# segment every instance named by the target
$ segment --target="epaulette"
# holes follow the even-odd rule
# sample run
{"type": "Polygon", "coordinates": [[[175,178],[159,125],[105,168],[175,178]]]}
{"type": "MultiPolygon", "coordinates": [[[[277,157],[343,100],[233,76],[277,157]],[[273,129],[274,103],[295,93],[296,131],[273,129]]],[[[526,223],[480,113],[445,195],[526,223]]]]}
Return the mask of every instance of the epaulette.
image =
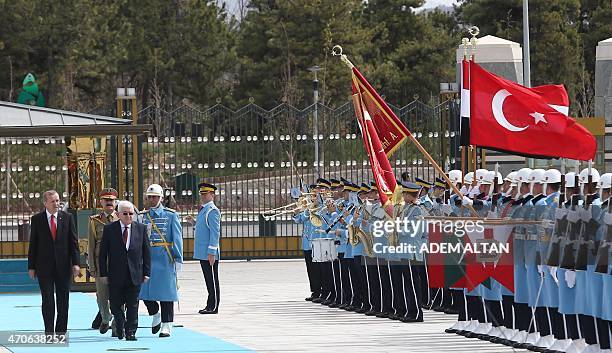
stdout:
{"type": "Polygon", "coordinates": [[[104,213],[97,213],[99,214],[92,215],[91,214],[90,219],[96,219],[101,217],[104,213]]]}
{"type": "Polygon", "coordinates": [[[164,207],[164,210],[170,211],[171,212],[176,213],[177,211],[173,209],[164,207]]]}

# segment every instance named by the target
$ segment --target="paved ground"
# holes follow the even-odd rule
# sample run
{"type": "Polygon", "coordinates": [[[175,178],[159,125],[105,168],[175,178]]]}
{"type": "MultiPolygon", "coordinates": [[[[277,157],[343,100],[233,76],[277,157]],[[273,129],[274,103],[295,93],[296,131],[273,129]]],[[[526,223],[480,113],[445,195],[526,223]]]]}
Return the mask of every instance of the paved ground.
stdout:
{"type": "MultiPolygon", "coordinates": [[[[425,312],[425,323],[409,324],[352,313],[303,301],[308,291],[304,261],[287,260],[281,261],[223,262],[220,267],[221,301],[219,315],[200,315],[196,312],[204,306],[204,281],[197,262],[187,263],[180,277],[181,294],[180,311],[176,310],[175,325],[184,325],[184,328],[175,328],[175,335],[169,339],[160,339],[152,336],[148,328],[140,328],[137,335],[141,339],[136,343],[119,342],[86,329],[95,313],[95,303],[89,294],[85,295],[74,293],[71,305],[70,330],[80,337],[71,346],[71,351],[88,353],[129,348],[147,348],[149,352],[173,351],[190,352],[235,352],[247,349],[263,352],[479,352],[513,352],[510,348],[460,336],[445,334],[443,330],[451,325],[457,317],[433,312],[425,312]]],[[[38,306],[30,310],[31,317],[26,325],[21,319],[2,320],[1,330],[7,330],[7,322],[15,329],[31,329],[42,325],[38,306]]],[[[13,304],[20,299],[14,295],[10,306],[1,296],[0,301],[0,310],[10,318],[22,311],[13,304]]],[[[140,327],[150,325],[149,317],[143,315],[140,319],[140,327]]],[[[39,296],[30,296],[29,300],[39,304],[39,296]]],[[[47,349],[36,348],[36,353],[47,349]]]]}

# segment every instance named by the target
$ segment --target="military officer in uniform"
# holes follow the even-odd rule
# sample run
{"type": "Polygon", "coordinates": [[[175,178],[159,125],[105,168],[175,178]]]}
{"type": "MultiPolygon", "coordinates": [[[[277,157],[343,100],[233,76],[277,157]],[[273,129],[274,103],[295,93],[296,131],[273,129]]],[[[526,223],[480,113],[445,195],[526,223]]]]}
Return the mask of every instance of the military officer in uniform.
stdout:
{"type": "Polygon", "coordinates": [[[151,254],[151,276],[148,282],[142,284],[139,296],[143,301],[149,313],[152,317],[152,333],[155,334],[161,330],[158,337],[170,337],[174,314],[174,302],[178,301],[178,290],[177,273],[182,268],[183,256],[182,228],[179,217],[175,210],[162,206],[163,188],[157,184],[151,184],[146,191],[147,203],[150,208],[141,212],[142,223],[147,225],[151,254]]]}
{"type": "Polygon", "coordinates": [[[105,188],[99,194],[100,204],[103,210],[102,212],[90,217],[88,235],[88,265],[91,276],[95,278],[97,303],[99,310],[95,320],[92,324],[92,328],[99,328],[101,334],[108,332],[110,321],[112,317],[110,310],[108,284],[101,283],[98,279],[99,277],[98,266],[100,246],[102,239],[102,232],[105,225],[113,222],[119,219],[115,211],[115,201],[118,195],[117,191],[112,188],[105,188]]]}
{"type": "Polygon", "coordinates": [[[194,258],[199,260],[205,279],[208,295],[207,303],[205,308],[199,311],[200,314],[217,314],[220,300],[220,293],[218,275],[218,267],[220,255],[220,225],[221,215],[220,211],[214,203],[214,198],[217,187],[211,184],[205,182],[198,184],[202,207],[199,212],[196,221],[195,229],[194,252],[194,258]]]}

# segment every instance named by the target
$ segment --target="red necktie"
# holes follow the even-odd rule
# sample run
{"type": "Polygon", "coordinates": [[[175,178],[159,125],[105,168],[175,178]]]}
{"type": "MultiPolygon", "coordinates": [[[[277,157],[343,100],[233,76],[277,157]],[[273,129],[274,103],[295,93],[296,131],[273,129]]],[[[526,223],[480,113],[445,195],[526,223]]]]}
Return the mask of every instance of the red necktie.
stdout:
{"type": "Polygon", "coordinates": [[[124,244],[127,244],[128,236],[128,228],[126,225],[123,232],[123,240],[124,244]]]}
{"type": "Polygon", "coordinates": [[[51,234],[54,241],[56,240],[57,224],[56,226],[55,217],[54,215],[51,215],[50,226],[51,234]]]}

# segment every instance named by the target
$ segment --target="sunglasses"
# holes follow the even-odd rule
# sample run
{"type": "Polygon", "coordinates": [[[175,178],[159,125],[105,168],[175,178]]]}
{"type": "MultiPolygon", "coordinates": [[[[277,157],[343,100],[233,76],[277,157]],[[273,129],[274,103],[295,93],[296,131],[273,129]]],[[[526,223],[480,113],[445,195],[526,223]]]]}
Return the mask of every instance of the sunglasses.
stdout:
{"type": "Polygon", "coordinates": [[[132,216],[130,215],[134,215],[134,213],[133,212],[122,212],[122,214],[126,216],[128,215],[132,216]]]}

